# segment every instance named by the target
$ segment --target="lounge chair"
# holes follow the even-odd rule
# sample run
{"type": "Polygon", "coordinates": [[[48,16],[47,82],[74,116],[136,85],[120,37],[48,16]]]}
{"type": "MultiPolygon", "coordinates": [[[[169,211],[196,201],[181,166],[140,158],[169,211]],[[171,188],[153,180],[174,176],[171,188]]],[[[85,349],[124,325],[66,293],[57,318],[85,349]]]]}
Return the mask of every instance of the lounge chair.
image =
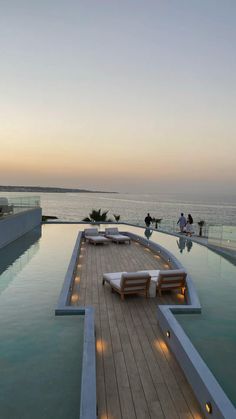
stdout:
{"type": "Polygon", "coordinates": [[[106,281],[110,284],[112,292],[116,292],[120,294],[122,300],[124,300],[124,296],[130,294],[139,294],[143,295],[147,298],[149,294],[149,289],[151,276],[146,272],[116,272],[118,273],[103,274],[103,285],[106,281]]]}
{"type": "Polygon", "coordinates": [[[106,237],[114,242],[119,243],[123,243],[128,242],[130,245],[131,241],[130,237],[125,235],[121,235],[118,230],[118,228],[106,228],[105,231],[105,235],[106,237]]]}
{"type": "Polygon", "coordinates": [[[90,228],[84,230],[84,234],[85,240],[88,240],[90,244],[91,243],[95,245],[98,244],[102,244],[109,243],[109,239],[99,234],[99,233],[97,228],[90,228]]]}
{"type": "Polygon", "coordinates": [[[163,270],[159,271],[159,274],[157,284],[157,292],[158,290],[160,296],[162,295],[162,291],[170,290],[175,289],[180,289],[183,294],[186,288],[186,277],[187,275],[185,271],[180,269],[175,269],[177,270],[163,270]]]}

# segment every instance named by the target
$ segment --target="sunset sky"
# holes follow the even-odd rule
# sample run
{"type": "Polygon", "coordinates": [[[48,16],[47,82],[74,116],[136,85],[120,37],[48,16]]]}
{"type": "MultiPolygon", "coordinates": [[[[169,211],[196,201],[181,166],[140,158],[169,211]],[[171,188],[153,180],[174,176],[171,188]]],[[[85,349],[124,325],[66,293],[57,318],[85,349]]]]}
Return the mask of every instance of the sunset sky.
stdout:
{"type": "Polygon", "coordinates": [[[0,51],[1,55],[0,78],[0,185],[32,185],[68,187],[107,190],[145,192],[174,191],[235,192],[236,172],[236,119],[235,115],[236,103],[236,0],[230,0],[159,0],[40,0],[0,0],[0,51]]]}

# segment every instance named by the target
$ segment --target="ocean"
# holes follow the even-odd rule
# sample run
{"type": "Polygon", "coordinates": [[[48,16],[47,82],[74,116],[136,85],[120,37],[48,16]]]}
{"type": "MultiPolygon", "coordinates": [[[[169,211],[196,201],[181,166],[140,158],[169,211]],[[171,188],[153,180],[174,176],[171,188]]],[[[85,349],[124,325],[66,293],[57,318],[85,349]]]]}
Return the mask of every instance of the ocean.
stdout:
{"type": "Polygon", "coordinates": [[[190,212],[196,225],[199,220],[204,220],[207,225],[236,225],[236,195],[227,195],[221,194],[215,195],[183,194],[117,194],[95,193],[42,193],[38,194],[28,193],[4,193],[0,195],[10,197],[32,196],[39,195],[44,216],[45,215],[56,216],[61,221],[82,221],[92,210],[101,208],[102,211],[108,211],[108,217],[114,219],[113,214],[120,215],[120,221],[143,225],[145,217],[148,211],[153,218],[163,218],[160,227],[175,228],[181,211],[187,216],[190,212]]]}

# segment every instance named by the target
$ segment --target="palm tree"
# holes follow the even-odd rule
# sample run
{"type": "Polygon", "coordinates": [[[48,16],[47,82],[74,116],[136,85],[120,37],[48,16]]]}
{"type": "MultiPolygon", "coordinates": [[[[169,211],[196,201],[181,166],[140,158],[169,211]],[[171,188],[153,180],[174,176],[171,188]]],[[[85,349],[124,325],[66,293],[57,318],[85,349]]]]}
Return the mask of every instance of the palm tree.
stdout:
{"type": "Polygon", "coordinates": [[[113,214],[114,217],[116,222],[118,223],[120,220],[120,215],[113,214]]]}
{"type": "Polygon", "coordinates": [[[198,222],[199,228],[199,235],[201,238],[202,234],[202,229],[205,224],[205,222],[206,221],[202,220],[198,222]]]}
{"type": "Polygon", "coordinates": [[[91,213],[88,215],[90,216],[85,218],[81,221],[90,222],[112,222],[112,220],[107,218],[107,215],[108,211],[101,212],[101,209],[97,210],[93,209],[91,213]]]}

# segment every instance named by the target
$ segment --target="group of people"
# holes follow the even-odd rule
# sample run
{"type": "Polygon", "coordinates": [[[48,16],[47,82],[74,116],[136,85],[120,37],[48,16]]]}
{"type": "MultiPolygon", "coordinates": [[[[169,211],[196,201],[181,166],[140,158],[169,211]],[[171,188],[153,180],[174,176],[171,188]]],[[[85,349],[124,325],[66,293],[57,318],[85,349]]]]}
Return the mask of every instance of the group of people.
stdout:
{"type": "Polygon", "coordinates": [[[179,220],[178,218],[177,224],[179,224],[180,229],[180,233],[184,233],[188,236],[192,236],[193,232],[194,234],[193,227],[193,219],[191,215],[192,214],[188,214],[187,220],[186,217],[185,218],[184,213],[181,213],[179,220]]]}
{"type": "MultiPolygon", "coordinates": [[[[194,234],[193,227],[193,219],[191,215],[192,214],[188,214],[187,220],[186,217],[185,218],[184,213],[181,213],[180,217],[177,222],[177,224],[179,224],[180,229],[180,233],[183,233],[187,235],[188,236],[192,236],[193,232],[194,234]]],[[[148,213],[144,220],[147,228],[149,228],[151,223],[153,220],[149,213],[148,213]]]]}

